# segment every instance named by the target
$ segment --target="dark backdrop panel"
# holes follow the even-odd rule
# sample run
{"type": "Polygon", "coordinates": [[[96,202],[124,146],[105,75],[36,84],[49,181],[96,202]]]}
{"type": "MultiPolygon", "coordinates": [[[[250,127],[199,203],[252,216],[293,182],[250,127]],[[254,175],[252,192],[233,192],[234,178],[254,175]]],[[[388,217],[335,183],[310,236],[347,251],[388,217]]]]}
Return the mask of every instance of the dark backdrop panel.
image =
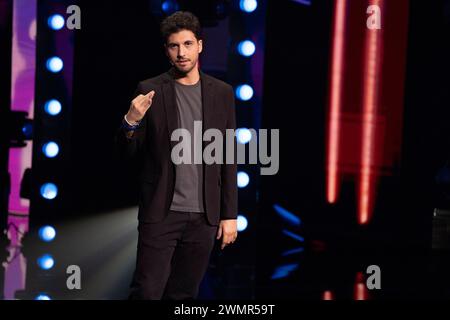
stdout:
{"type": "Polygon", "coordinates": [[[72,152],[71,165],[73,208],[73,212],[105,210],[122,206],[135,205],[137,201],[137,188],[133,167],[118,161],[114,158],[113,138],[119,127],[121,119],[128,109],[134,91],[138,82],[166,71],[169,65],[165,57],[159,32],[159,19],[151,14],[149,1],[133,1],[133,5],[121,5],[108,1],[81,1],[82,15],[82,29],[77,31],[76,38],[74,94],[74,104],[72,122],[72,152]]]}

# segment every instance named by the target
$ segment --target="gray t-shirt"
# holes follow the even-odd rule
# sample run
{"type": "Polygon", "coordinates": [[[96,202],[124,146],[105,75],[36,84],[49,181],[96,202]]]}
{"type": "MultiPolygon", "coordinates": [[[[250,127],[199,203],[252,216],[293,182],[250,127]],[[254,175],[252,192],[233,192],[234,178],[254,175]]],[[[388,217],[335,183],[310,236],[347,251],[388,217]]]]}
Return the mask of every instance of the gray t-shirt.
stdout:
{"type": "MultiPolygon", "coordinates": [[[[175,165],[176,171],[175,187],[174,194],[170,210],[178,211],[197,212],[204,212],[203,197],[203,169],[202,164],[194,164],[194,121],[202,121],[202,107],[201,80],[194,85],[184,85],[175,81],[175,87],[176,101],[178,113],[178,127],[187,129],[191,135],[191,154],[192,164],[181,164],[175,165]]],[[[197,126],[197,130],[196,135],[202,137],[202,132],[201,126],[197,126]]]]}

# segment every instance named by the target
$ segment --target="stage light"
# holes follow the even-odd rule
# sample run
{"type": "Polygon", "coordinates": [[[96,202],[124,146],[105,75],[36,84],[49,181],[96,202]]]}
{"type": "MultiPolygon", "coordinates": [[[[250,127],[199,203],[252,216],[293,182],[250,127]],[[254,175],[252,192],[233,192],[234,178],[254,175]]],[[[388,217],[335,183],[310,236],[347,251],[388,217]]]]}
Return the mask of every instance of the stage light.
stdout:
{"type": "Polygon", "coordinates": [[[310,6],[312,5],[311,0],[291,0],[293,1],[300,4],[310,6]]]}
{"type": "Polygon", "coordinates": [[[26,122],[22,127],[22,132],[26,140],[31,140],[33,135],[33,126],[32,122],[26,122]]]}
{"type": "Polygon", "coordinates": [[[285,229],[284,228],[283,233],[286,235],[300,242],[304,242],[305,241],[303,237],[295,233],[285,229]]]}
{"type": "Polygon", "coordinates": [[[58,189],[56,185],[52,183],[45,183],[41,188],[40,190],[41,194],[42,197],[48,200],[52,200],[56,197],[58,193],[58,189]]]}
{"type": "Polygon", "coordinates": [[[237,87],[236,92],[236,94],[237,98],[243,101],[247,101],[251,99],[253,96],[253,88],[249,85],[245,84],[237,87]]]}
{"type": "Polygon", "coordinates": [[[293,213],[282,207],[280,205],[274,204],[273,207],[275,210],[279,215],[281,217],[288,223],[295,226],[300,226],[302,222],[300,218],[293,213]]]}
{"type": "Polygon", "coordinates": [[[60,30],[64,27],[65,23],[64,17],[58,14],[57,14],[50,16],[48,20],[48,24],[51,29],[56,30],[54,31],[60,30]]]}
{"type": "Polygon", "coordinates": [[[49,254],[44,254],[44,255],[38,258],[38,264],[41,269],[45,270],[49,270],[52,268],[53,268],[55,262],[54,261],[53,257],[49,254]]]}
{"type": "Polygon", "coordinates": [[[34,299],[37,300],[51,300],[51,299],[48,295],[44,294],[40,294],[34,299]]]}
{"type": "Polygon", "coordinates": [[[288,264],[280,266],[275,269],[273,275],[272,273],[271,279],[274,280],[284,278],[289,276],[290,274],[291,273],[297,269],[298,269],[299,265],[298,263],[291,263],[293,264],[288,264]]]}
{"type": "Polygon", "coordinates": [[[247,227],[248,225],[248,221],[246,217],[242,215],[238,215],[237,220],[237,230],[240,232],[244,231],[247,227]]]}
{"type": "Polygon", "coordinates": [[[53,227],[49,226],[43,226],[45,227],[41,227],[39,231],[39,237],[42,241],[49,242],[53,241],[56,235],[56,231],[53,227]]]}
{"type": "Polygon", "coordinates": [[[249,57],[253,55],[256,49],[255,45],[252,41],[248,40],[243,40],[245,41],[241,41],[238,45],[238,51],[242,56],[249,57]]]}
{"type": "Polygon", "coordinates": [[[63,61],[58,57],[52,57],[47,60],[46,65],[47,69],[51,72],[56,73],[60,72],[63,68],[63,61]]]}
{"type": "Polygon", "coordinates": [[[51,158],[53,158],[57,156],[59,152],[59,147],[57,143],[53,142],[48,142],[44,144],[42,150],[46,157],[51,158]]]}
{"type": "Polygon", "coordinates": [[[166,0],[168,1],[164,1],[161,6],[162,6],[162,10],[167,14],[171,14],[179,10],[179,6],[177,2],[176,1],[166,0]]]}
{"type": "Polygon", "coordinates": [[[286,256],[291,255],[296,253],[300,253],[304,252],[304,248],[302,247],[298,247],[300,248],[291,249],[283,252],[282,255],[282,256],[286,256]]]}
{"type": "Polygon", "coordinates": [[[251,141],[252,137],[252,134],[250,130],[246,128],[240,128],[236,130],[236,137],[238,142],[242,144],[245,144],[251,141]]]}
{"type": "Polygon", "coordinates": [[[237,184],[239,188],[245,188],[249,183],[250,178],[249,177],[247,173],[243,172],[238,172],[237,177],[237,184]]]}
{"type": "Polygon", "coordinates": [[[45,109],[46,113],[53,116],[58,115],[61,111],[62,107],[60,102],[57,100],[53,99],[48,101],[47,101],[45,105],[45,109]]]}
{"type": "Polygon", "coordinates": [[[245,12],[250,13],[256,10],[258,4],[256,0],[241,0],[240,3],[240,9],[245,12]]]}

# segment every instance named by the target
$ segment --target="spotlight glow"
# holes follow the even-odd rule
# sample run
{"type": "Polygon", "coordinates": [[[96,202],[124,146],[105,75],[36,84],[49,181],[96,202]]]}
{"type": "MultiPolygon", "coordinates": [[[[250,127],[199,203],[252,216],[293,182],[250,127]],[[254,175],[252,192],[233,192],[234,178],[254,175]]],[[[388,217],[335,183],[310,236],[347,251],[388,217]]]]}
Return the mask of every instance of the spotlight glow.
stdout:
{"type": "Polygon", "coordinates": [[[23,127],[22,128],[22,132],[26,138],[27,139],[31,139],[33,135],[33,124],[31,123],[25,123],[23,127]]]}
{"type": "Polygon", "coordinates": [[[258,4],[256,0],[241,0],[240,3],[240,9],[245,12],[250,13],[256,10],[258,4]]]}
{"type": "Polygon", "coordinates": [[[41,269],[45,270],[49,270],[52,268],[53,268],[55,262],[54,261],[53,257],[49,254],[44,254],[44,255],[38,258],[38,264],[41,269]]]}
{"type": "Polygon", "coordinates": [[[246,217],[242,215],[238,215],[237,220],[237,230],[240,232],[244,231],[247,227],[248,225],[248,221],[246,217]]]}
{"type": "Polygon", "coordinates": [[[248,174],[244,172],[240,171],[242,172],[238,172],[237,177],[237,184],[239,188],[246,188],[249,183],[250,179],[248,174]]]}
{"type": "Polygon", "coordinates": [[[48,24],[51,29],[56,30],[54,31],[60,30],[64,27],[65,23],[65,21],[64,17],[58,14],[56,14],[51,16],[50,16],[48,20],[48,24]]]}
{"type": "Polygon", "coordinates": [[[161,7],[164,13],[165,12],[167,14],[171,14],[179,10],[179,3],[178,5],[177,1],[171,0],[167,0],[162,3],[161,7]]]}
{"type": "Polygon", "coordinates": [[[57,73],[61,71],[62,70],[64,65],[62,60],[58,57],[51,57],[53,58],[49,58],[46,63],[46,66],[49,71],[53,73],[57,73]]]}
{"type": "Polygon", "coordinates": [[[48,295],[44,294],[42,294],[38,295],[35,299],[36,300],[51,300],[51,299],[48,295]]]}
{"type": "Polygon", "coordinates": [[[39,236],[42,241],[49,242],[53,241],[56,235],[56,230],[51,226],[43,226],[45,227],[41,227],[39,231],[39,236]]]}
{"type": "Polygon", "coordinates": [[[248,40],[243,40],[245,41],[241,41],[238,45],[238,51],[242,56],[249,57],[253,55],[254,54],[256,49],[255,45],[252,41],[248,40]]]}
{"type": "Polygon", "coordinates": [[[42,197],[48,200],[51,200],[55,199],[58,194],[58,189],[56,185],[52,183],[44,183],[46,184],[42,185],[40,190],[41,194],[42,197]]]}
{"type": "Polygon", "coordinates": [[[236,88],[236,94],[237,98],[243,101],[247,101],[251,99],[252,98],[254,93],[253,89],[250,85],[244,84],[245,85],[241,85],[236,88]]]}
{"type": "Polygon", "coordinates": [[[246,128],[240,128],[236,130],[236,137],[238,142],[242,144],[245,144],[251,141],[252,137],[252,134],[250,130],[246,128]]]}
{"type": "Polygon", "coordinates": [[[62,107],[60,102],[57,100],[53,99],[48,101],[47,101],[45,105],[45,112],[50,115],[54,116],[58,115],[61,111],[62,107]]]}
{"type": "Polygon", "coordinates": [[[49,143],[45,143],[42,149],[42,150],[46,157],[51,158],[52,158],[56,157],[59,153],[59,147],[57,143],[53,142],[47,142],[49,143]]]}

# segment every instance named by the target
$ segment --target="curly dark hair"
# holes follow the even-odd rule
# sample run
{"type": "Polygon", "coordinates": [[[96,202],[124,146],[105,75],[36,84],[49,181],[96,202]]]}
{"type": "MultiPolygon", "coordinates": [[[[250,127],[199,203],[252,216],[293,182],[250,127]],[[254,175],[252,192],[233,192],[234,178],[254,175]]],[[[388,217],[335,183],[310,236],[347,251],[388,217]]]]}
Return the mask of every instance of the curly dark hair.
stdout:
{"type": "Polygon", "coordinates": [[[166,43],[168,38],[172,34],[184,30],[188,30],[193,32],[198,41],[201,39],[201,28],[200,23],[198,19],[195,15],[190,12],[186,11],[178,11],[167,17],[161,22],[161,26],[160,28],[162,37],[166,43]]]}

